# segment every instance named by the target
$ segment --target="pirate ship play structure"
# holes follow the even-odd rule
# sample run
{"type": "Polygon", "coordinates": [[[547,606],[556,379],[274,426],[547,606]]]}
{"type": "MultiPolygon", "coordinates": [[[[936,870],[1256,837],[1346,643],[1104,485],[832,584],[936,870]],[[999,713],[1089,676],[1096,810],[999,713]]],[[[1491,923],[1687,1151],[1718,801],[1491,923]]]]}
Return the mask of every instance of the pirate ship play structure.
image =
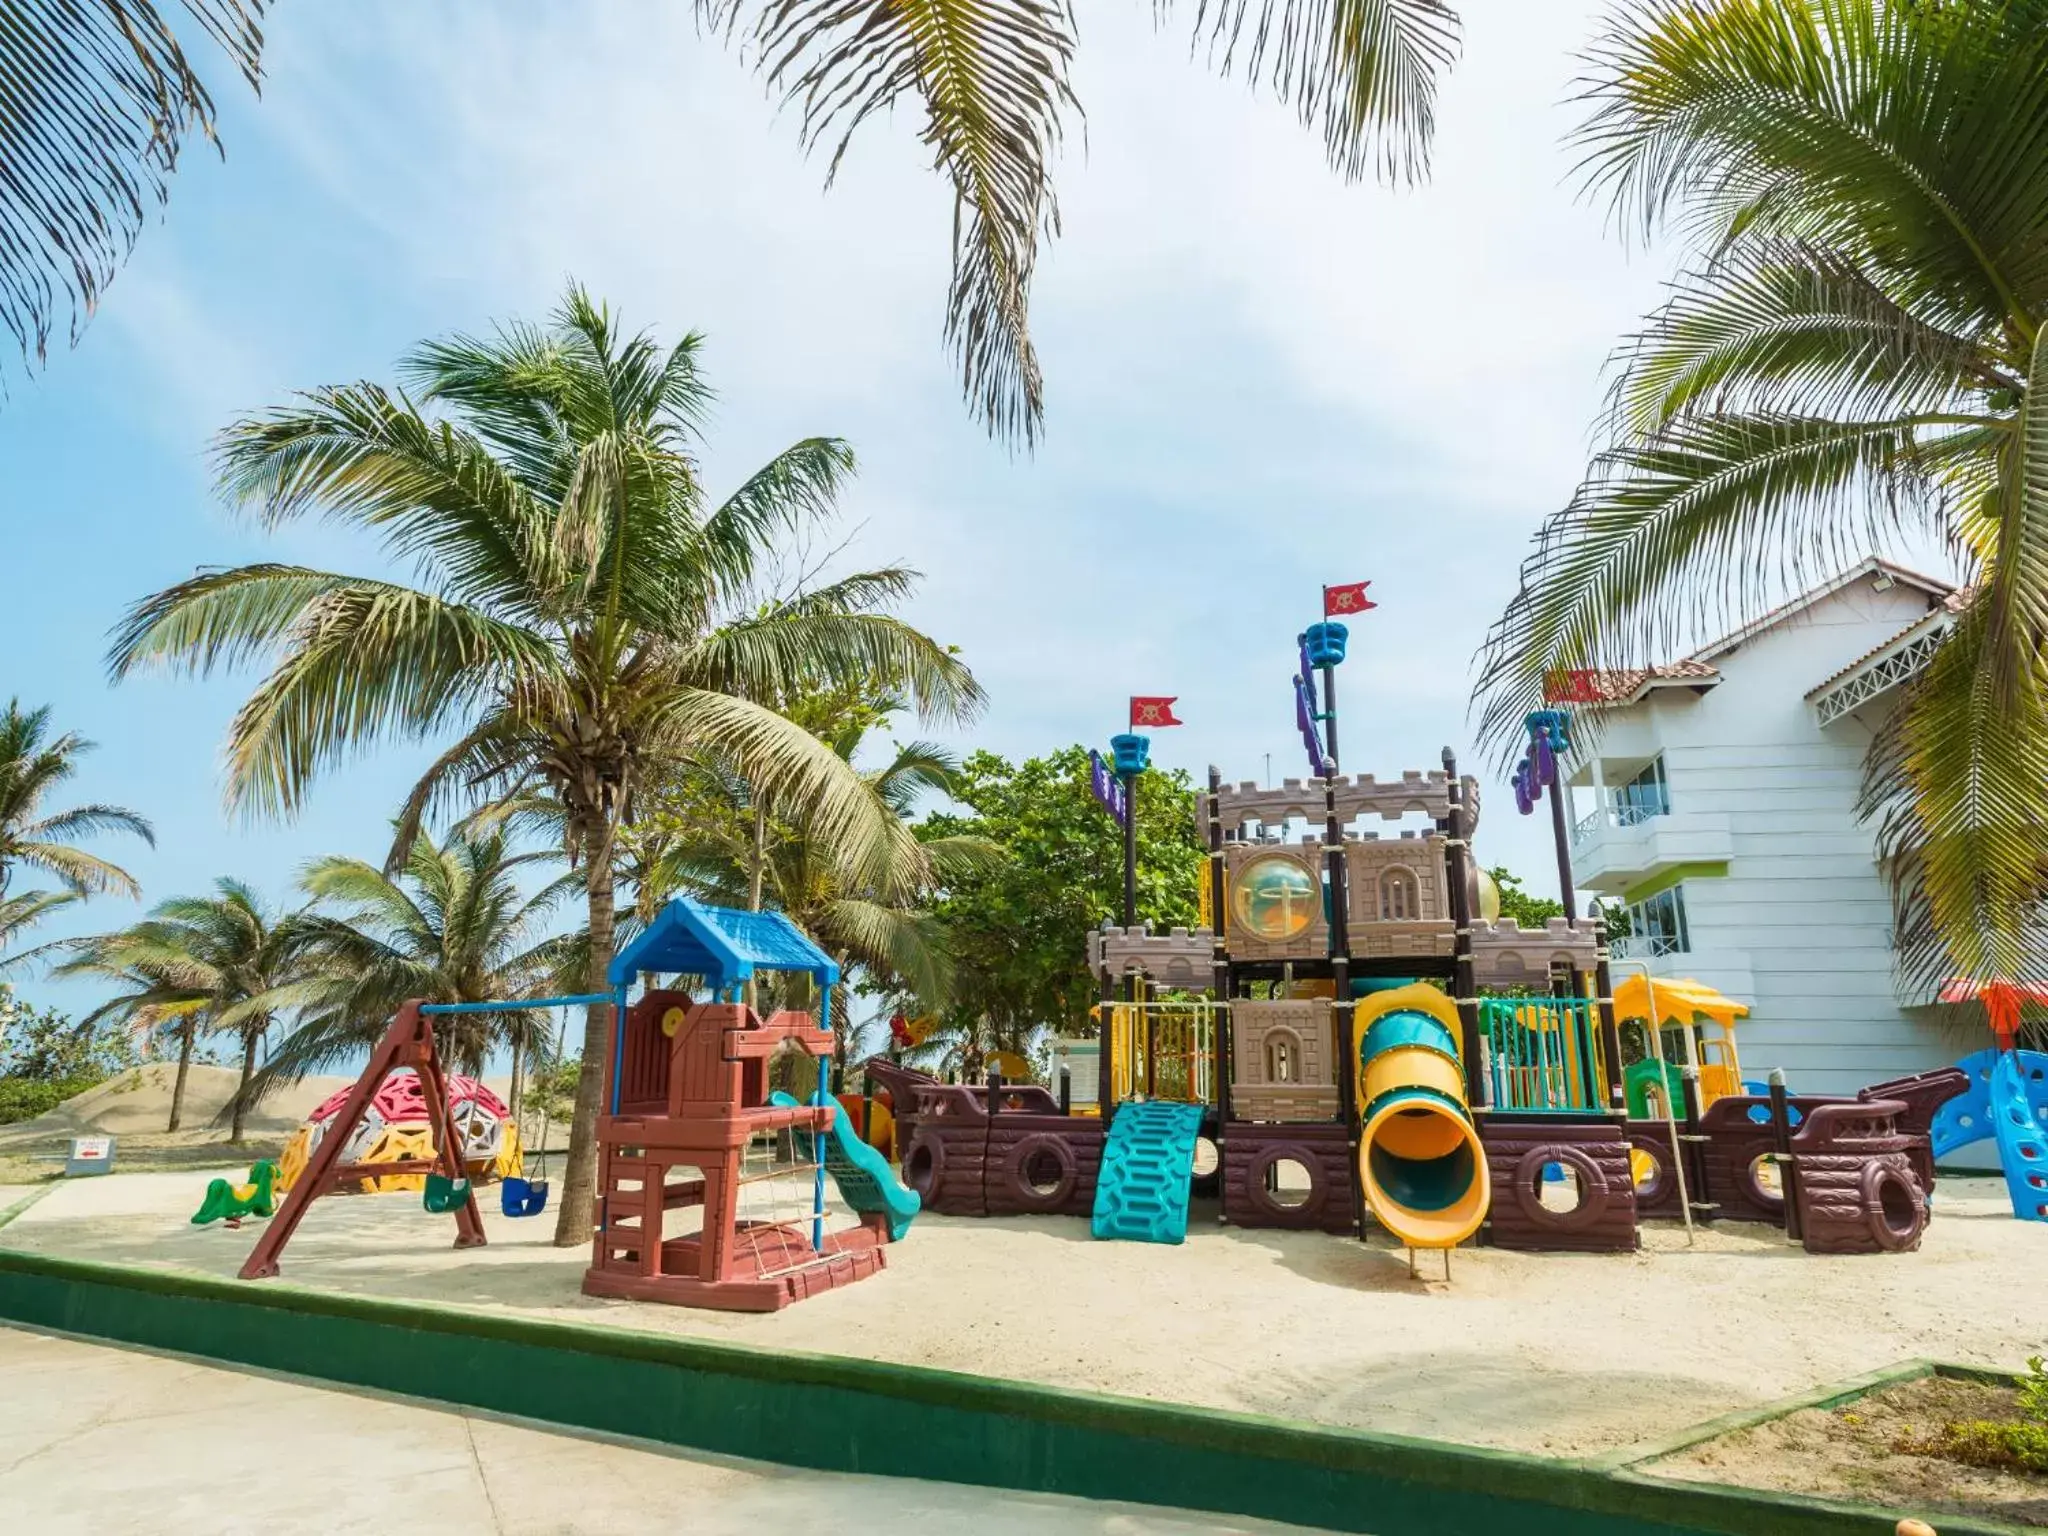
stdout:
{"type": "MultiPolygon", "coordinates": [[[[1362,586],[1326,590],[1325,619],[1301,635],[1296,715],[1316,776],[1271,787],[1211,775],[1200,801],[1209,844],[1203,928],[1156,933],[1132,922],[1135,852],[1133,803],[1150,750],[1137,725],[1173,725],[1172,698],[1133,699],[1131,727],[1094,760],[1096,797],[1125,830],[1125,922],[1090,935],[1088,960],[1099,984],[1096,1109],[1081,1114],[1042,1086],[944,1083],[886,1060],[867,1064],[867,1080],[889,1091],[905,1180],[938,1215],[1087,1215],[1098,1237],[1180,1242],[1192,1193],[1218,1194],[1224,1223],[1364,1235],[1376,1225],[1409,1249],[1451,1249],[1470,1238],[1528,1250],[1630,1251],[1643,1214],[1782,1223],[1816,1249],[1893,1251],[1918,1245],[1933,1173],[1925,1132],[1938,1106],[1967,1086],[1954,1070],[1876,1087],[1847,1102],[1713,1083],[1703,1099],[1698,1064],[1668,1068],[1675,1091],[1643,1118],[1628,1114],[1623,1047],[1603,923],[1571,912],[1533,930],[1487,917],[1473,849],[1479,794],[1446,749],[1440,769],[1386,780],[1338,773],[1334,668],[1344,660],[1348,631],[1333,615],[1370,608],[1362,586]]],[[[1530,717],[1531,753],[1515,784],[1525,814],[1548,792],[1559,820],[1556,759],[1568,746],[1569,717],[1549,709],[1530,717]]]]}

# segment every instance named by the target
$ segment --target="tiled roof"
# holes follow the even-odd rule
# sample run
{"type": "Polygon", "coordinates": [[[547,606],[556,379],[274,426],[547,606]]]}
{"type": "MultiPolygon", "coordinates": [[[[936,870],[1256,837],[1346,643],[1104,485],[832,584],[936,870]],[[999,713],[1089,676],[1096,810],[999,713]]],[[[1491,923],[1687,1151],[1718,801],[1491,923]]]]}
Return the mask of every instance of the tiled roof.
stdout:
{"type": "Polygon", "coordinates": [[[1561,685],[1546,689],[1548,702],[1578,704],[1624,704],[1638,701],[1648,690],[1660,685],[1713,685],[1721,675],[1715,667],[1690,658],[1676,662],[1635,669],[1570,671],[1561,685]]]}

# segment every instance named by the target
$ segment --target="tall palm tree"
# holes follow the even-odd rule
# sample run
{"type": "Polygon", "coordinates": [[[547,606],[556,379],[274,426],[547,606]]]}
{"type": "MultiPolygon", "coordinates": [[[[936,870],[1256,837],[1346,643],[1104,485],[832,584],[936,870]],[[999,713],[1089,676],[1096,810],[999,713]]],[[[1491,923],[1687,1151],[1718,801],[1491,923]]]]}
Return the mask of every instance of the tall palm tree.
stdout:
{"type": "MultiPolygon", "coordinates": [[[[360,860],[335,856],[316,861],[305,871],[301,886],[316,904],[302,922],[304,964],[328,983],[323,995],[303,1011],[296,1029],[274,1049],[249,1090],[257,1100],[272,1086],[365,1051],[380,1038],[400,1004],[413,997],[439,1003],[508,1001],[562,991],[561,970],[574,938],[542,933],[543,925],[583,882],[565,874],[526,894],[519,875],[543,855],[514,852],[503,829],[454,833],[440,845],[424,832],[417,836],[397,877],[360,860]]],[[[436,1021],[437,1047],[455,1069],[479,1077],[493,1052],[506,1045],[530,1059],[553,1038],[544,1012],[444,1016],[436,1021]]]]}
{"type": "Polygon", "coordinates": [[[269,0],[180,0],[180,20],[162,0],[15,0],[0,31],[0,128],[0,162],[12,173],[0,179],[0,318],[26,358],[42,359],[60,306],[69,303],[73,339],[131,249],[152,205],[163,205],[184,139],[195,133],[216,144],[214,103],[185,45],[202,40],[255,88],[259,84],[263,39],[259,25],[269,0]]]}
{"type": "Polygon", "coordinates": [[[76,774],[79,761],[95,744],[71,732],[48,740],[49,707],[24,711],[16,698],[0,714],[0,972],[43,954],[42,949],[7,953],[10,944],[54,910],[86,896],[110,892],[130,896],[139,894],[139,886],[127,871],[78,847],[72,839],[108,832],[130,832],[153,846],[155,837],[149,823],[135,812],[111,805],[90,804],[49,812],[44,805],[53,790],[76,774]],[[63,891],[29,891],[6,894],[16,867],[55,877],[63,891]]]}
{"type": "Polygon", "coordinates": [[[124,1018],[141,1027],[170,1025],[180,1044],[180,1057],[167,1130],[179,1129],[186,1078],[197,1033],[228,1034],[240,1051],[240,1078],[231,1109],[231,1141],[244,1140],[250,1084],[263,1040],[280,1015],[316,1001],[324,985],[303,966],[303,915],[274,911],[245,883],[222,877],[212,895],[168,899],[154,908],[147,919],[120,930],[69,942],[74,955],[55,969],[59,976],[94,975],[114,980],[126,988],[87,1019],[124,1018]]]}
{"type": "MultiPolygon", "coordinates": [[[[154,663],[202,671],[263,656],[273,667],[230,727],[229,799],[252,810],[292,813],[319,770],[377,741],[457,738],[423,777],[404,808],[388,869],[400,866],[429,807],[543,786],[562,809],[567,852],[584,871],[590,940],[586,990],[603,993],[614,941],[616,833],[650,771],[705,746],[733,753],[753,777],[880,862],[891,832],[858,775],[822,742],[760,703],[799,677],[875,677],[902,686],[921,709],[965,719],[982,694],[957,657],[881,608],[909,591],[915,574],[897,567],[867,572],[762,606],[757,593],[776,539],[829,513],[854,461],[845,443],[816,437],[784,450],[715,507],[706,497],[693,454],[710,397],[694,334],[665,352],[572,287],[552,323],[423,344],[400,367],[414,395],[364,383],[313,390],[291,406],[230,425],[218,442],[223,489],[273,525],[312,514],[371,531],[420,572],[420,586],[272,564],[206,572],[137,604],[116,636],[110,663],[117,676],[154,663]]],[[[608,1007],[589,1008],[557,1242],[586,1242],[592,1226],[595,1122],[610,1026],[608,1007]]]]}
{"type": "MultiPolygon", "coordinates": [[[[803,141],[832,144],[828,185],[860,124],[908,101],[922,118],[921,138],[954,191],[953,264],[944,331],[971,408],[1001,437],[1035,440],[1043,414],[1042,380],[1028,325],[1029,291],[1040,241],[1060,230],[1051,167],[1069,121],[1081,113],[1068,73],[1077,42],[1076,9],[1064,0],[696,0],[697,13],[717,32],[747,47],[772,88],[800,113],[803,141]]],[[[1413,180],[1426,170],[1437,83],[1457,50],[1458,16],[1440,0],[1181,0],[1153,0],[1158,19],[1192,13],[1191,44],[1225,75],[1240,75],[1295,106],[1303,123],[1321,131],[1332,166],[1349,180],[1377,170],[1389,179],[1413,180]]]]}
{"type": "Polygon", "coordinates": [[[1953,967],[1983,979],[2040,977],[2028,934],[2048,866],[2048,246],[2048,0],[1953,5],[1897,0],[1644,0],[1621,9],[1591,56],[1591,117],[1579,135],[1593,184],[1644,229],[1675,222],[1701,252],[1621,358],[1612,396],[1612,441],[1569,506],[1544,525],[1514,601],[1489,638],[1480,686],[1486,732],[1509,751],[1549,680],[1567,669],[1638,664],[1702,611],[1756,608],[1773,576],[1799,578],[1898,526],[1942,538],[1967,568],[1972,601],[1871,751],[1864,792],[1896,890],[1902,980],[1922,988],[1953,967]]]}

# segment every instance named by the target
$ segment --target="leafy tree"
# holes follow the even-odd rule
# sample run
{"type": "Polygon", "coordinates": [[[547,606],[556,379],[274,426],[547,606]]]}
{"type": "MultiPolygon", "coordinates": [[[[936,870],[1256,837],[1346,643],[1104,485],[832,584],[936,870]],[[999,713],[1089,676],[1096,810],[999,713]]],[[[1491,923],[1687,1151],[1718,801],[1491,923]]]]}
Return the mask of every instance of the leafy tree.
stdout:
{"type": "Polygon", "coordinates": [[[174,24],[160,0],[20,0],[7,8],[7,24],[0,31],[0,96],[10,107],[0,114],[0,161],[11,173],[0,180],[0,318],[26,357],[43,358],[59,304],[69,300],[73,340],[140,233],[151,204],[162,205],[185,138],[195,132],[216,145],[213,101],[184,45],[205,40],[255,88],[259,82],[263,39],[259,26],[268,0],[181,0],[182,21],[174,24]]]}
{"type": "Polygon", "coordinates": [[[1505,866],[1495,866],[1487,871],[1498,893],[1499,915],[1503,920],[1512,921],[1524,929],[1541,927],[1552,917],[1563,916],[1563,904],[1555,899],[1535,896],[1526,890],[1522,880],[1505,866]]]}
{"type": "MultiPolygon", "coordinates": [[[[1075,7],[1061,0],[696,0],[698,15],[749,51],[769,82],[800,110],[805,143],[833,142],[833,173],[860,123],[908,101],[921,113],[921,137],[955,193],[953,264],[944,336],[958,360],[969,405],[998,435],[1034,440],[1042,417],[1042,384],[1028,325],[1029,290],[1041,239],[1060,229],[1050,165],[1079,106],[1067,73],[1077,42],[1075,7]]],[[[1225,75],[1239,74],[1295,106],[1304,124],[1321,131],[1331,163],[1348,181],[1376,170],[1390,180],[1413,181],[1426,170],[1438,77],[1456,52],[1458,17],[1440,0],[1346,0],[1334,5],[1291,0],[1192,0],[1192,43],[1225,75]]],[[[1171,0],[1154,0],[1161,21],[1175,8],[1171,0]]]]}
{"type": "Polygon", "coordinates": [[[108,832],[126,832],[155,843],[149,823],[137,813],[112,805],[88,804],[57,811],[46,810],[45,802],[53,791],[76,774],[79,760],[95,746],[72,732],[48,740],[49,707],[24,711],[15,698],[0,715],[0,971],[29,957],[25,953],[6,957],[6,945],[53,910],[78,898],[106,892],[135,896],[140,890],[129,872],[76,846],[72,839],[108,832]],[[56,878],[64,890],[56,892],[32,891],[7,896],[7,889],[17,866],[56,878]]]}
{"type": "MultiPolygon", "coordinates": [[[[456,832],[439,845],[423,831],[416,838],[397,877],[359,860],[339,856],[316,860],[300,883],[315,905],[300,921],[301,965],[324,984],[246,1090],[253,1103],[278,1084],[360,1054],[381,1038],[401,1003],[414,997],[437,1003],[509,1001],[559,993],[581,977],[563,977],[565,962],[583,949],[570,937],[541,930],[583,882],[576,875],[562,875],[528,896],[519,886],[520,871],[546,855],[515,853],[503,828],[456,832]]],[[[493,1052],[508,1046],[523,1061],[547,1055],[554,1029],[545,1010],[442,1016],[435,1021],[436,1046],[453,1070],[479,1077],[493,1052]]]]}
{"type": "Polygon", "coordinates": [[[145,1028],[170,1026],[179,1043],[179,1059],[167,1131],[180,1128],[184,1093],[196,1039],[201,1032],[226,1034],[238,1049],[240,1070],[237,1092],[231,1103],[231,1141],[243,1141],[251,1082],[262,1042],[281,1014],[312,1003],[324,989],[323,979],[309,973],[304,963],[305,920],[302,913],[277,913],[245,883],[222,877],[211,896],[174,898],[159,904],[145,920],[123,929],[70,942],[73,956],[57,968],[58,975],[93,975],[109,979],[126,988],[88,1017],[89,1024],[112,1018],[145,1028]]]}
{"type": "Polygon", "coordinates": [[[1548,521],[1484,656],[1484,729],[1507,755],[1550,680],[1569,669],[1640,665],[1699,614],[1760,606],[1772,576],[1803,578],[1899,525],[1940,538],[1967,564],[1970,588],[1955,626],[1871,747],[1864,798],[1896,896],[1902,977],[1923,988],[1954,969],[1982,979],[2038,977],[2037,904],[2048,860],[2048,208],[2048,0],[1939,5],[1911,0],[1657,0],[1619,10],[1592,54],[1591,117],[1579,134],[1592,184],[1643,229],[1674,222],[1699,249],[1669,301],[1621,352],[1605,449],[1569,506],[1548,521]]]}
{"type": "MultiPolygon", "coordinates": [[[[1090,795],[1088,752],[1078,745],[1015,765],[988,751],[969,756],[953,794],[966,811],[934,813],[920,825],[924,838],[981,838],[1005,853],[1001,860],[951,878],[935,909],[957,973],[952,998],[938,1019],[962,1041],[963,1065],[972,1071],[988,1049],[1028,1051],[1039,1027],[1050,1025],[1063,1034],[1082,1031],[1098,993],[1086,965],[1086,934],[1105,920],[1121,920],[1123,834],[1090,795]]],[[[1137,916],[1157,927],[1194,924],[1207,847],[1197,828],[1195,790],[1185,773],[1153,770],[1137,784],[1138,848],[1137,916]]]]}
{"type": "MultiPolygon", "coordinates": [[[[969,876],[1001,856],[991,843],[973,836],[916,835],[910,820],[925,794],[949,794],[960,786],[961,767],[951,755],[927,742],[899,745],[883,766],[859,771],[882,813],[897,823],[884,863],[864,869],[799,805],[785,807],[757,789],[733,763],[714,759],[687,764],[649,802],[649,811],[632,836],[650,860],[640,886],[646,911],[677,890],[722,905],[782,911],[837,961],[853,989],[908,994],[932,1008],[944,1002],[952,986],[952,969],[940,925],[926,908],[935,891],[950,880],[969,876]]],[[[856,687],[824,691],[784,706],[850,764],[871,733],[901,711],[897,700],[856,687]]],[[[850,1009],[838,1015],[837,1053],[843,1063],[853,1046],[850,1009]]]]}
{"type": "Polygon", "coordinates": [[[56,1009],[39,1009],[22,1002],[5,984],[0,984],[0,1125],[36,1117],[136,1063],[138,1057],[132,1038],[125,1030],[79,1025],[56,1009]]]}
{"type": "MultiPolygon", "coordinates": [[[[614,939],[617,833],[651,776],[694,751],[717,749],[744,763],[749,776],[879,863],[892,833],[861,778],[822,741],[757,701],[824,678],[875,678],[900,687],[919,708],[965,719],[982,699],[966,667],[926,636],[882,610],[911,590],[914,572],[887,567],[794,595],[765,592],[777,540],[829,513],[854,463],[845,443],[814,437],[783,451],[717,506],[707,500],[694,455],[711,392],[699,369],[697,335],[664,352],[572,287],[551,323],[423,344],[400,367],[411,394],[367,383],[324,388],[226,429],[217,445],[225,490],[275,524],[313,514],[371,531],[421,572],[419,586],[273,564],[205,572],[136,605],[112,648],[115,674],[160,662],[202,672],[264,656],[273,668],[235,719],[229,740],[230,800],[252,809],[288,814],[300,805],[316,772],[380,741],[457,738],[422,778],[403,811],[388,868],[401,866],[429,807],[543,789],[559,808],[568,856],[583,869],[588,918],[586,991],[605,992],[614,939]]],[[[595,1127],[611,1010],[589,1008],[581,1051],[583,1069],[555,1240],[568,1246],[588,1241],[594,1214],[595,1127]]]]}

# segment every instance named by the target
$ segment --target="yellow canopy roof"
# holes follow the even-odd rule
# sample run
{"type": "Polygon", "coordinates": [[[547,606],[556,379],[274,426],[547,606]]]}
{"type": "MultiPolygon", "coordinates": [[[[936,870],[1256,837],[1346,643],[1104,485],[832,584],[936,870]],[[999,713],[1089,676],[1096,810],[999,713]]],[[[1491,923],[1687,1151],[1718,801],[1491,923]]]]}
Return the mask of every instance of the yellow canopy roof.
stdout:
{"type": "Polygon", "coordinates": [[[1614,1007],[1618,1019],[1647,1019],[1654,1017],[1658,1024],[1692,1024],[1702,1017],[1728,1027],[1751,1011],[1748,1005],[1729,999],[1707,985],[1691,979],[1648,978],[1635,973],[1615,986],[1614,1007]]]}

